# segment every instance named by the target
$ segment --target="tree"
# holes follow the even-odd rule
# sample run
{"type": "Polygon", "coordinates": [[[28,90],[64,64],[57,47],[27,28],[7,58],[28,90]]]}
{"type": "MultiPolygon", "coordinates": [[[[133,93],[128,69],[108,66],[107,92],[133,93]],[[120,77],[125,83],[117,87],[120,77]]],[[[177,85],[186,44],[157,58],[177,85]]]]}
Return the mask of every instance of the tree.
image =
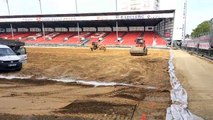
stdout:
{"type": "Polygon", "coordinates": [[[190,38],[190,35],[188,34],[186,34],[185,38],[190,38]]]}
{"type": "Polygon", "coordinates": [[[204,34],[205,33],[211,32],[210,31],[210,26],[209,21],[205,21],[201,23],[194,29],[193,28],[193,33],[192,31],[191,36],[196,37],[197,37],[204,34]]]}

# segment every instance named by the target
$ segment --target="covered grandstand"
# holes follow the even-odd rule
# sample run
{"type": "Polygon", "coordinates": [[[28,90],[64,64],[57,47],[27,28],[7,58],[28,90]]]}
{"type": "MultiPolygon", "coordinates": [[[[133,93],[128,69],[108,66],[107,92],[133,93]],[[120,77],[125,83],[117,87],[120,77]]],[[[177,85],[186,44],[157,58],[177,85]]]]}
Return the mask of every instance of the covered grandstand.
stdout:
{"type": "Polygon", "coordinates": [[[4,16],[0,16],[0,37],[6,39],[16,40],[23,41],[28,45],[49,45],[72,46],[87,46],[94,42],[98,42],[103,45],[110,46],[129,47],[135,45],[135,41],[138,37],[142,37],[146,42],[147,46],[152,47],[158,46],[163,47],[170,45],[171,43],[173,31],[174,19],[175,10],[159,10],[157,11],[145,11],[123,12],[99,13],[85,13],[71,14],[37,15],[26,15],[4,16]]]}

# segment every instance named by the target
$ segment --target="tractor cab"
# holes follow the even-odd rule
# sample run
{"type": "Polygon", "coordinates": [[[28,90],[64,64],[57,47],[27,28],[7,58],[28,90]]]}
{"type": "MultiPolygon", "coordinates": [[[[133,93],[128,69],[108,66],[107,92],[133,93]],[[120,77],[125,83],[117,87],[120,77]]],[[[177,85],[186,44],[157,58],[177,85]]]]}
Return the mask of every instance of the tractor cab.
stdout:
{"type": "Polygon", "coordinates": [[[136,47],[141,47],[145,46],[145,40],[144,42],[143,38],[139,37],[141,38],[136,39],[136,47]]]}
{"type": "Polygon", "coordinates": [[[98,46],[97,42],[92,42],[92,47],[93,45],[96,50],[98,47],[98,46]]]}
{"type": "Polygon", "coordinates": [[[99,42],[92,42],[92,45],[90,47],[91,51],[98,50],[104,50],[104,53],[106,51],[106,47],[100,44],[97,43],[99,42]]]}

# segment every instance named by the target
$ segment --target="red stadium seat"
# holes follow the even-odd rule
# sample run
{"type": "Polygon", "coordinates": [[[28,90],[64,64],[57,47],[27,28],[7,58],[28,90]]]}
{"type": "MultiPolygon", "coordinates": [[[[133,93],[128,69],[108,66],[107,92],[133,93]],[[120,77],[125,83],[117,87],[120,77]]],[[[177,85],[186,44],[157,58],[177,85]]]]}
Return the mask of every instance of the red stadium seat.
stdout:
{"type": "Polygon", "coordinates": [[[81,37],[79,38],[77,33],[75,33],[75,35],[70,38],[66,41],[65,40],[64,44],[81,44],[82,43],[81,39],[84,38],[86,39],[88,37],[92,34],[94,33],[88,32],[81,32],[79,36],[81,37]]]}
{"type": "Polygon", "coordinates": [[[87,44],[87,45],[91,45],[93,41],[94,42],[97,42],[100,38],[104,38],[107,34],[106,32],[99,32],[95,33],[88,37],[90,40],[87,44]]]}
{"type": "Polygon", "coordinates": [[[65,40],[65,38],[69,38],[75,34],[73,33],[67,32],[65,33],[61,33],[55,37],[53,38],[51,39],[53,40],[47,40],[46,43],[55,44],[63,43],[65,40]]]}
{"type": "Polygon", "coordinates": [[[145,41],[147,46],[152,46],[154,38],[154,32],[144,32],[144,34],[143,38],[145,41]]]}
{"type": "Polygon", "coordinates": [[[141,32],[131,32],[127,33],[123,38],[123,40],[121,44],[122,45],[131,45],[129,46],[134,45],[136,44],[135,41],[141,34],[141,32]]]}
{"type": "MultiPolygon", "coordinates": [[[[116,45],[120,43],[117,41],[117,39],[116,32],[112,32],[105,37],[103,42],[101,43],[104,45],[116,45]]],[[[123,32],[119,32],[118,35],[118,37],[120,37],[125,33],[123,32]]]]}
{"type": "MultiPolygon", "coordinates": [[[[2,38],[12,39],[17,40],[21,37],[21,41],[25,41],[26,43],[45,44],[81,44],[85,42],[87,46],[88,45],[91,45],[92,42],[96,42],[101,38],[103,38],[103,41],[100,42],[100,44],[107,45],[113,45],[111,46],[118,45],[131,46],[135,45],[135,40],[139,37],[141,37],[141,34],[142,32],[119,32],[118,37],[122,37],[122,39],[121,41],[117,41],[117,39],[116,32],[109,32],[111,33],[105,32],[95,32],[97,33],[89,32],[81,32],[80,35],[80,40],[78,37],[77,33],[66,32],[62,33],[52,32],[54,33],[46,33],[46,35],[42,37],[42,33],[29,32],[23,33],[25,32],[21,32],[17,33],[14,33],[14,38],[12,38],[11,33],[1,33],[0,36],[2,38]],[[82,41],[82,37],[83,38],[89,41],[82,41]],[[67,40],[64,39],[67,38],[67,40]]],[[[161,36],[154,32],[150,31],[145,31],[147,32],[143,32],[143,39],[145,40],[147,46],[159,45],[160,46],[166,46],[167,42],[161,36]]]]}
{"type": "Polygon", "coordinates": [[[163,46],[167,44],[167,43],[161,36],[156,33],[155,32],[156,40],[157,45],[163,45],[163,46]]]}

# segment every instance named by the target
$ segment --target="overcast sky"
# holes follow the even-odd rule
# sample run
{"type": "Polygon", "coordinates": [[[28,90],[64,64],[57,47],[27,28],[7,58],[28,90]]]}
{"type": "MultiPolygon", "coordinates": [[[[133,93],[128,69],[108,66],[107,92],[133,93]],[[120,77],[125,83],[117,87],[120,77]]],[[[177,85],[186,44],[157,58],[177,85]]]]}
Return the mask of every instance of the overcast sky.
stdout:
{"type": "MultiPolygon", "coordinates": [[[[213,16],[212,14],[213,10],[213,0],[188,0],[187,21],[187,28],[186,32],[189,33],[200,23],[205,20],[210,20],[213,16]]],[[[79,13],[86,12],[108,12],[115,11],[116,7],[115,6],[115,0],[77,0],[78,4],[78,11],[79,13]]],[[[42,5],[43,14],[51,14],[60,13],[64,14],[69,13],[74,13],[76,10],[74,6],[75,6],[75,0],[41,0],[42,4],[42,5]]],[[[11,15],[16,15],[20,14],[25,15],[34,14],[38,14],[40,13],[39,4],[38,0],[8,0],[9,2],[10,9],[11,13],[11,15]]],[[[176,9],[175,29],[179,29],[182,27],[183,1],[185,0],[160,0],[160,9],[176,9]]],[[[8,13],[6,4],[5,0],[0,0],[0,15],[8,15],[8,13]]]]}

